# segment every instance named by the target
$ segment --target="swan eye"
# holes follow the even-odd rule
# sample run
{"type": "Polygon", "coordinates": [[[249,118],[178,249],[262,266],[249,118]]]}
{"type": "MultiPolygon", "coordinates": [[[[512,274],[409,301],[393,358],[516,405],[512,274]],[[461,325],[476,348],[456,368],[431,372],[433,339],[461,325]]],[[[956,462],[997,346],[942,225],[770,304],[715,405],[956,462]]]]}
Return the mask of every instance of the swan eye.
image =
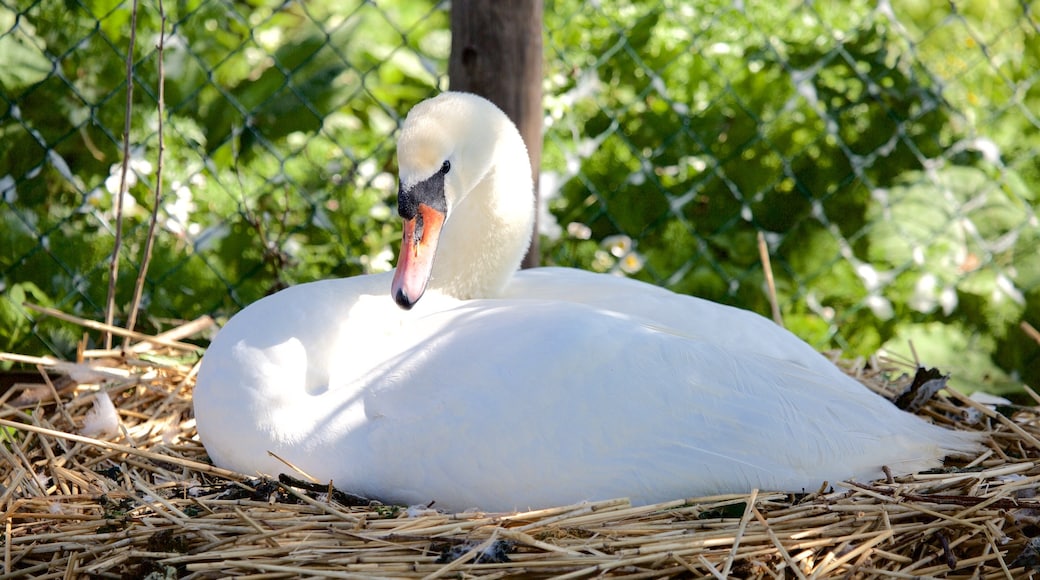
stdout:
{"type": "Polygon", "coordinates": [[[451,165],[449,161],[445,160],[442,165],[440,172],[442,174],[446,174],[450,171],[451,167],[451,165]]]}

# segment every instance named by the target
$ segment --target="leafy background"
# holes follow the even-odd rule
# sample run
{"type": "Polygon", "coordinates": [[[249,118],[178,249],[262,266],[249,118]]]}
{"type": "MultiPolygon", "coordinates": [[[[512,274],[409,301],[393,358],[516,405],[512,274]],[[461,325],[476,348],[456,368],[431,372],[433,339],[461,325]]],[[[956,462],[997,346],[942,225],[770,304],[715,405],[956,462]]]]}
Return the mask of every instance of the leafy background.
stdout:
{"type": "MultiPolygon", "coordinates": [[[[574,0],[546,0],[542,262],[616,273],[765,313],[768,307],[756,241],[760,231],[768,243],[785,325],[818,348],[841,348],[847,356],[889,353],[941,366],[965,387],[1007,392],[1021,382],[1040,384],[1040,347],[1021,332],[1021,321],[1040,325],[1040,228],[1035,208],[1040,175],[1040,23],[1027,2],[951,3],[934,1],[817,3],[654,0],[588,4],[574,0]]],[[[164,198],[160,208],[160,231],[146,286],[146,328],[157,329],[207,313],[224,316],[285,285],[389,269],[396,248],[394,135],[411,105],[445,87],[450,38],[447,2],[331,0],[296,2],[185,0],[167,5],[164,198]]],[[[24,309],[26,300],[97,320],[103,318],[121,150],[130,23],[129,3],[112,0],[41,0],[30,5],[0,0],[0,343],[0,350],[71,356],[81,331],[24,309]]],[[[157,162],[157,2],[145,0],[138,13],[131,138],[132,185],[127,196],[119,298],[125,311],[146,236],[157,162]]]]}

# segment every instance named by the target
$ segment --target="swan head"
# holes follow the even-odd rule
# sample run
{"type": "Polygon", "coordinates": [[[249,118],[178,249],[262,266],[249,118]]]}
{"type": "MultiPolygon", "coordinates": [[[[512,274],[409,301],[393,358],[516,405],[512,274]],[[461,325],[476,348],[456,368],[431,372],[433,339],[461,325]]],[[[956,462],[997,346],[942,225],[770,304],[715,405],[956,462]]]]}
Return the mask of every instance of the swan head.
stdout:
{"type": "Polygon", "coordinates": [[[528,246],[534,218],[533,185],[527,150],[517,128],[499,108],[482,97],[466,93],[448,92],[417,104],[405,118],[398,141],[399,188],[398,212],[404,222],[402,244],[390,292],[399,306],[409,310],[421,297],[429,285],[460,299],[489,297],[501,290],[518,266],[528,246]]]}

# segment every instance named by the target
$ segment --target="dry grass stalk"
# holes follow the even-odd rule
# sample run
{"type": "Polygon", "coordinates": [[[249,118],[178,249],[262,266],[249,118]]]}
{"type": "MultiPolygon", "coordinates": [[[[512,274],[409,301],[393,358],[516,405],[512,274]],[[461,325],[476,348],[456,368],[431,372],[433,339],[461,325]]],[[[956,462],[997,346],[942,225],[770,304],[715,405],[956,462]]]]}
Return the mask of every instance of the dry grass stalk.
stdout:
{"type": "MultiPolygon", "coordinates": [[[[149,221],[149,227],[140,267],[135,281],[134,292],[126,325],[127,330],[134,330],[143,295],[144,285],[151,259],[156,233],[159,211],[163,198],[163,185],[165,154],[165,66],[164,56],[167,18],[162,0],[158,0],[157,5],[160,22],[158,41],[156,47],[156,55],[158,67],[157,112],[157,158],[153,204],[149,221]]],[[[124,338],[123,347],[127,346],[130,338],[124,338]]],[[[128,76],[128,85],[132,81],[132,77],[128,76]]]]}
{"type": "MultiPolygon", "coordinates": [[[[109,282],[105,312],[105,324],[111,328],[115,317],[115,297],[119,268],[119,256],[122,249],[123,203],[128,191],[128,173],[131,154],[130,137],[132,119],[135,51],[137,26],[138,4],[137,0],[133,0],[131,10],[130,31],[126,56],[126,96],[124,114],[124,123],[122,139],[122,158],[120,166],[120,178],[118,194],[115,204],[115,228],[113,248],[109,264],[109,282]]],[[[112,334],[106,330],[103,336],[106,349],[111,347],[112,334]]]]}
{"type": "Polygon", "coordinates": [[[765,278],[767,294],[770,304],[772,317],[775,323],[783,328],[784,325],[777,297],[775,283],[772,270],[770,257],[767,243],[763,232],[759,231],[757,235],[757,241],[760,259],[763,269],[765,278]]]}
{"type": "MultiPolygon", "coordinates": [[[[632,506],[623,498],[510,514],[419,512],[374,504],[356,508],[338,504],[326,494],[229,472],[210,466],[195,433],[190,401],[195,359],[115,359],[109,354],[79,363],[33,359],[51,373],[91,377],[92,383],[46,376],[50,386],[17,385],[0,395],[0,508],[4,515],[2,579],[31,575],[44,578],[79,577],[251,577],[410,578],[522,576],[580,578],[595,576],[741,578],[1013,578],[1026,576],[1026,547],[1040,520],[1040,501],[1033,496],[1040,481],[1040,413],[1035,406],[993,410],[959,394],[929,404],[923,413],[950,428],[988,432],[992,448],[959,469],[857,483],[798,496],[773,492],[681,499],[650,506],[632,506]],[[79,435],[92,396],[101,388],[111,394],[120,413],[121,433],[110,441],[79,435]]],[[[891,397],[896,389],[876,369],[860,368],[853,374],[880,393],[891,397]]],[[[126,352],[137,353],[187,338],[182,329],[159,339],[142,337],[126,352]]],[[[30,360],[2,353],[5,360],[30,360]]],[[[167,356],[183,353],[164,346],[167,356]]],[[[194,330],[212,324],[195,322],[194,330]]]]}

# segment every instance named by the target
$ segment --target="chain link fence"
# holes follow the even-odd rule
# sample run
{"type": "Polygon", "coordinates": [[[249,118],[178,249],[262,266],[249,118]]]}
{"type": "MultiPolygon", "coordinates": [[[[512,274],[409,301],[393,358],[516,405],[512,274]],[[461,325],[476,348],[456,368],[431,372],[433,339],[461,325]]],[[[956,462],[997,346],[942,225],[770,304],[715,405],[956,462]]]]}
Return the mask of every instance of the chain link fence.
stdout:
{"type": "MultiPolygon", "coordinates": [[[[206,313],[227,314],[285,285],[389,267],[396,224],[388,204],[396,194],[393,133],[410,106],[443,86],[450,41],[446,3],[337,1],[243,3],[220,1],[166,3],[163,63],[165,67],[164,196],[159,206],[159,232],[145,290],[146,325],[158,327],[206,313]]],[[[8,65],[0,69],[0,191],[3,201],[0,277],[6,297],[0,347],[9,350],[69,353],[79,337],[60,324],[17,308],[24,298],[100,321],[106,300],[109,257],[113,250],[126,96],[126,60],[131,38],[131,2],[41,2],[0,5],[0,51],[8,65]]],[[[125,314],[142,256],[154,194],[158,153],[158,44],[162,15],[157,1],[141,1],[137,14],[130,158],[130,189],[124,199],[124,233],[118,293],[120,312],[125,314]]]]}
{"type": "MultiPolygon", "coordinates": [[[[785,325],[820,348],[839,347],[849,355],[916,353],[973,387],[1001,390],[1022,381],[1040,384],[1040,347],[1019,328],[1023,322],[1040,325],[1040,227],[1034,205],[1040,186],[1040,21],[1032,4],[1014,0],[979,3],[913,2],[599,2],[545,0],[545,146],[543,154],[543,262],[617,273],[765,313],[769,310],[757,239],[761,233],[769,250],[785,325]]],[[[400,121],[412,104],[447,86],[449,2],[380,1],[236,2],[217,0],[166,5],[165,176],[157,243],[146,286],[146,323],[154,328],[207,313],[226,315],[285,284],[390,269],[396,247],[394,140],[400,121]]],[[[130,23],[129,2],[0,2],[0,197],[3,209],[0,236],[0,349],[69,354],[78,338],[71,329],[21,308],[22,300],[47,304],[87,318],[103,318],[121,150],[130,23]]],[[[134,180],[125,202],[124,272],[136,271],[156,188],[159,3],[149,0],[139,4],[130,151],[134,180]]],[[[130,273],[118,288],[123,305],[132,293],[130,273]]]]}

